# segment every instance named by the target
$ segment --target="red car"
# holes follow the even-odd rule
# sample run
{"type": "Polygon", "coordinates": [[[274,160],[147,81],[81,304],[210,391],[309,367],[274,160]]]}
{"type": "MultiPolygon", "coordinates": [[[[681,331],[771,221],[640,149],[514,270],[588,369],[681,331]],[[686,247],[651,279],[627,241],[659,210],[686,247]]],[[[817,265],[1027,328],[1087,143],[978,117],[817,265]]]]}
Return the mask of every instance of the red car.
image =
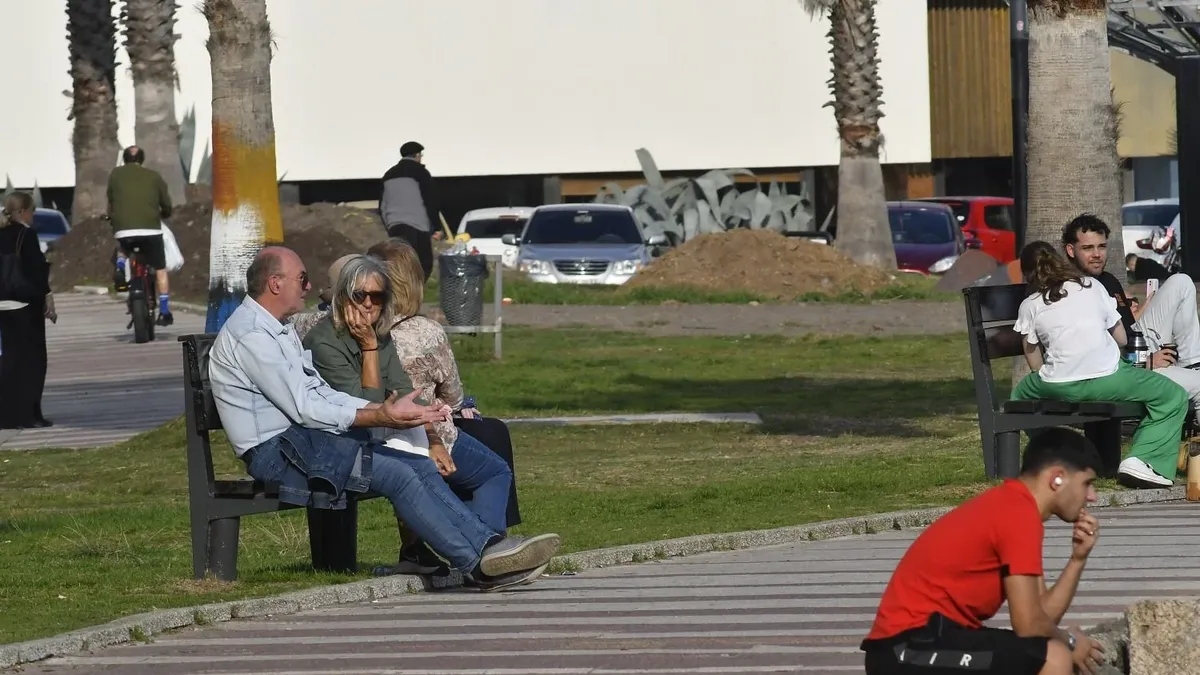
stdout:
{"type": "Polygon", "coordinates": [[[945,204],[951,208],[959,225],[967,237],[978,239],[981,243],[981,250],[995,258],[999,263],[1004,264],[1016,260],[1015,239],[1012,211],[1013,199],[1005,197],[974,196],[976,197],[945,197],[927,198],[913,201],[930,201],[945,204]]]}

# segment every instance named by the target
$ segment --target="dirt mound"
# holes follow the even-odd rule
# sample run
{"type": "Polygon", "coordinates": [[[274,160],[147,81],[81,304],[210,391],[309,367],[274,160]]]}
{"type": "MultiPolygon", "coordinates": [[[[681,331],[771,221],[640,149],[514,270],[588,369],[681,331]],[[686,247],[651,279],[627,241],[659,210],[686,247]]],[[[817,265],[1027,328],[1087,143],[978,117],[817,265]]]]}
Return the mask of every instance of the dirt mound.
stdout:
{"type": "Polygon", "coordinates": [[[870,292],[890,284],[894,277],[882,271],[858,265],[831,247],[767,230],[736,229],[727,232],[700,235],[664,255],[639,272],[626,284],[626,288],[651,287],[693,287],[716,291],[742,291],[773,299],[793,299],[813,292],[832,295],[853,291],[870,292]]]}
{"type": "MultiPolygon", "coordinates": [[[[285,244],[297,252],[305,262],[316,287],[324,286],[327,266],[342,255],[363,251],[387,236],[379,218],[367,210],[322,203],[309,205],[282,205],[285,244]]],[[[90,219],[73,227],[71,232],[59,240],[48,256],[52,264],[52,288],[62,293],[79,284],[111,284],[111,257],[115,244],[110,223],[99,219],[90,219]]],[[[176,208],[168,222],[186,261],[183,268],[171,275],[171,294],[181,299],[201,300],[207,296],[208,289],[211,218],[211,202],[198,202],[176,208]]]]}

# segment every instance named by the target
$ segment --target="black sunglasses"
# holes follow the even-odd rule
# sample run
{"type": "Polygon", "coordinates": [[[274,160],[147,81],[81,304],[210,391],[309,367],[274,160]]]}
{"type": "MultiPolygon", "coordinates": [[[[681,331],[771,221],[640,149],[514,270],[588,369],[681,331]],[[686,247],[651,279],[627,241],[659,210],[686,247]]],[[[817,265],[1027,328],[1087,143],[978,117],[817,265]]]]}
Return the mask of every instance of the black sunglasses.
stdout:
{"type": "Polygon", "coordinates": [[[370,291],[356,290],[351,295],[352,300],[357,304],[363,304],[369,297],[373,305],[382,305],[386,298],[386,294],[381,291],[370,291]]]}

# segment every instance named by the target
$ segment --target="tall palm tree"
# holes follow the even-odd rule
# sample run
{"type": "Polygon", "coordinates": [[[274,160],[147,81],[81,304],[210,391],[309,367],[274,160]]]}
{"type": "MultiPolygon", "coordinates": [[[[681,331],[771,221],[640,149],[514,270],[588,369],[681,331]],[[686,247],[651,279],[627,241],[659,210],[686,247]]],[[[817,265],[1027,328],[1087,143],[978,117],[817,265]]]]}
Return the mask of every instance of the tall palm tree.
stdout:
{"type": "Polygon", "coordinates": [[[833,107],[840,140],[836,247],[858,263],[885,269],[896,269],[896,260],[888,220],[884,181],[878,153],[884,141],[879,126],[883,91],[879,73],[878,34],[876,23],[876,0],[800,0],[812,16],[828,16],[830,23],[829,39],[831,46],[833,107]]]}
{"type": "Polygon", "coordinates": [[[180,156],[180,132],[175,110],[175,93],[178,80],[175,63],[174,44],[178,37],[174,32],[177,4],[172,0],[125,0],[120,16],[124,27],[125,46],[130,58],[134,88],[135,128],[136,143],[146,152],[145,165],[163,175],[173,204],[183,204],[186,199],[186,181],[180,156]]]}
{"type": "Polygon", "coordinates": [[[204,0],[202,8],[211,32],[207,45],[210,55],[212,79],[212,170],[213,206],[211,240],[209,304],[206,330],[217,332],[245,295],[245,273],[251,261],[264,245],[284,241],[277,185],[275,142],[270,83],[270,69],[272,41],[265,0],[204,0]]]}
{"type": "Polygon", "coordinates": [[[1104,219],[1114,231],[1109,241],[1108,271],[1123,279],[1124,255],[1121,234],[1121,208],[1123,201],[1123,182],[1117,149],[1119,116],[1113,101],[1107,27],[1107,0],[1029,0],[1029,97],[1028,154],[1029,212],[1027,241],[1043,240],[1059,246],[1062,226],[1080,212],[1091,212],[1104,219]]]}
{"type": "Polygon", "coordinates": [[[116,30],[113,12],[114,0],[67,0],[67,25],[73,102],[69,119],[74,121],[72,140],[75,169],[75,184],[72,208],[72,222],[76,223],[105,211],[107,206],[106,192],[108,175],[116,164],[119,152],[117,107],[115,94],[116,58],[116,30]]]}

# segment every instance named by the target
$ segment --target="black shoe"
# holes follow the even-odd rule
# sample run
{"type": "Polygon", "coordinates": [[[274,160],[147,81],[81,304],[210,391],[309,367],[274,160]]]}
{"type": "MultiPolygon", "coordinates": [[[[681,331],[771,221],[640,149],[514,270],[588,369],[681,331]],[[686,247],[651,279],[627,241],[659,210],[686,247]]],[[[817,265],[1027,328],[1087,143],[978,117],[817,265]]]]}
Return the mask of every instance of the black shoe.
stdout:
{"type": "Polygon", "coordinates": [[[493,592],[532,583],[538,579],[547,568],[549,564],[545,564],[531,570],[525,570],[492,577],[480,574],[477,578],[469,579],[474,583],[466,584],[477,587],[483,592],[493,592]]]}
{"type": "Polygon", "coordinates": [[[48,428],[53,426],[53,422],[47,419],[40,418],[34,421],[33,427],[38,428],[48,428]]]}
{"type": "Polygon", "coordinates": [[[443,577],[449,574],[449,567],[422,543],[409,546],[402,550],[398,563],[394,566],[380,566],[373,570],[374,576],[407,575],[443,577]]]}
{"type": "Polygon", "coordinates": [[[173,323],[173,315],[170,313],[165,313],[159,315],[157,319],[156,324],[161,327],[171,326],[173,323]]]}

